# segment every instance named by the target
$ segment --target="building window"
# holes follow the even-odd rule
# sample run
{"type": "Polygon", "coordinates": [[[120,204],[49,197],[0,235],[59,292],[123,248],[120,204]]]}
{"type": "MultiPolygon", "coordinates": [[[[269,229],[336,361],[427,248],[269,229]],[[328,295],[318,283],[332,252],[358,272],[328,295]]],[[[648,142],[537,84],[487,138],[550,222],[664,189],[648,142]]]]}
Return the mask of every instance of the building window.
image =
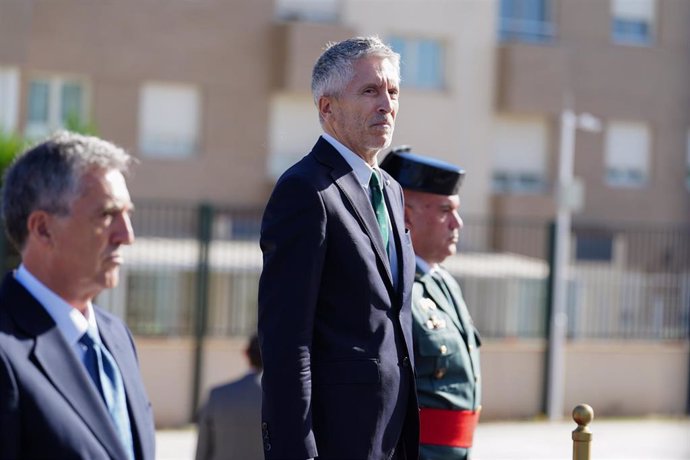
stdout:
{"type": "Polygon", "coordinates": [[[200,115],[200,97],[198,88],[191,85],[155,83],[147,83],[140,89],[139,123],[139,147],[142,154],[153,157],[178,158],[189,157],[197,151],[199,143],[200,115]]]}
{"type": "Polygon", "coordinates": [[[443,89],[445,83],[444,54],[444,48],[441,41],[433,39],[390,37],[389,42],[391,47],[401,55],[401,85],[407,88],[428,89],[443,89]]]}
{"type": "Polygon", "coordinates": [[[0,132],[14,132],[17,128],[17,118],[19,99],[19,73],[16,69],[0,67],[0,132]]]}
{"type": "Polygon", "coordinates": [[[554,36],[554,26],[552,16],[553,14],[551,0],[501,0],[499,12],[499,36],[501,41],[514,41],[536,43],[550,42],[554,36]]]}
{"type": "Polygon", "coordinates": [[[612,30],[612,38],[615,43],[623,44],[646,45],[652,43],[655,18],[655,0],[611,0],[612,30]]]}
{"type": "Polygon", "coordinates": [[[339,0],[275,0],[275,13],[277,18],[281,20],[292,21],[334,22],[338,20],[340,5],[339,0]]]}
{"type": "Polygon", "coordinates": [[[606,180],[609,185],[617,187],[641,187],[647,184],[649,173],[650,130],[646,124],[635,122],[614,122],[608,123],[605,141],[605,154],[606,180]]]}
{"type": "Polygon", "coordinates": [[[544,119],[534,119],[506,117],[499,117],[496,121],[494,132],[494,152],[492,183],[493,191],[497,193],[542,193],[546,190],[548,168],[547,161],[547,125],[544,119]]]}
{"type": "Polygon", "coordinates": [[[613,259],[614,240],[612,235],[606,232],[576,232],[575,257],[577,261],[607,262],[611,262],[613,259]]]}
{"type": "Polygon", "coordinates": [[[33,78],[29,80],[26,134],[29,138],[42,137],[56,129],[65,127],[69,125],[75,126],[82,125],[88,120],[87,111],[87,95],[86,86],[83,81],[58,77],[49,77],[47,78],[33,78]]]}

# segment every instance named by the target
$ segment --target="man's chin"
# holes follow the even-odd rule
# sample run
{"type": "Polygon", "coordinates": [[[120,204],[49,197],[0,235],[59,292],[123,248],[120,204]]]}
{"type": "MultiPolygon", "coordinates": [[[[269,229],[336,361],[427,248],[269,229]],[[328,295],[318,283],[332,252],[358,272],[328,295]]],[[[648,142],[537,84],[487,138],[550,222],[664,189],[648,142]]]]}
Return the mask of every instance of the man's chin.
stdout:
{"type": "Polygon", "coordinates": [[[119,282],[119,267],[114,267],[105,274],[104,279],[102,284],[104,289],[109,289],[113,288],[117,286],[119,282]]]}

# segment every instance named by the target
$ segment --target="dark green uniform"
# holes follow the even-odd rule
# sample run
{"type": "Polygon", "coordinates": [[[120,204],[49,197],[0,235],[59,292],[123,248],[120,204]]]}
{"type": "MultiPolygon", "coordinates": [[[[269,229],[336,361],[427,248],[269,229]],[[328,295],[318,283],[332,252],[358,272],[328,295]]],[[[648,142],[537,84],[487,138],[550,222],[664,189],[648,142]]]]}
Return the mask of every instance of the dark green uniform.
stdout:
{"type": "MultiPolygon", "coordinates": [[[[415,361],[418,396],[420,407],[459,410],[474,410],[479,409],[481,398],[479,347],[480,343],[479,334],[474,326],[463,298],[460,287],[449,273],[439,268],[434,270],[434,276],[441,276],[453,302],[448,299],[441,284],[435,280],[430,273],[422,273],[418,265],[412,292],[412,305],[415,361]]],[[[420,460],[455,460],[468,458],[469,449],[422,444],[420,454],[420,460]]]]}

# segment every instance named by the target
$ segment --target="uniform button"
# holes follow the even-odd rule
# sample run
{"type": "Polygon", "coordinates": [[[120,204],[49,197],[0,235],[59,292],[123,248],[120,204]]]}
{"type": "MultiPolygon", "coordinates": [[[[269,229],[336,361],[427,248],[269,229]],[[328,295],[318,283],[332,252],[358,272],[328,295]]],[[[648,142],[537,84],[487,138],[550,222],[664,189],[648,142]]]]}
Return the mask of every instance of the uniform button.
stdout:
{"type": "Polygon", "coordinates": [[[441,345],[440,350],[441,354],[446,355],[448,351],[448,349],[446,345],[441,345]]]}
{"type": "Polygon", "coordinates": [[[269,451],[270,451],[272,447],[270,443],[264,443],[264,450],[268,452],[269,451]]]}
{"type": "Polygon", "coordinates": [[[437,379],[442,379],[445,375],[447,371],[447,369],[445,368],[437,368],[434,373],[434,377],[437,379]]]}
{"type": "Polygon", "coordinates": [[[474,345],[470,344],[468,348],[469,348],[470,351],[474,349],[475,348],[474,345]]]}

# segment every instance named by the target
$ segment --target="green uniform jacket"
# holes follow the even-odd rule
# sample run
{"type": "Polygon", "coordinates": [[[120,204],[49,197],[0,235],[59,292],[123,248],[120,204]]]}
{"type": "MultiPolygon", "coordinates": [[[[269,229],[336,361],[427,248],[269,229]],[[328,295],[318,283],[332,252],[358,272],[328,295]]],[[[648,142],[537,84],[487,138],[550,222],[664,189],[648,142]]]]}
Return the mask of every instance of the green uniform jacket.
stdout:
{"type": "MultiPolygon", "coordinates": [[[[429,273],[423,274],[418,266],[412,293],[413,329],[416,377],[418,396],[420,407],[461,410],[476,410],[481,402],[479,336],[470,316],[458,284],[449,273],[442,269],[435,270],[444,280],[454,300],[455,305],[448,301],[442,289],[429,273]]],[[[443,446],[422,445],[420,459],[427,460],[466,459],[469,453],[468,449],[443,446]]]]}

